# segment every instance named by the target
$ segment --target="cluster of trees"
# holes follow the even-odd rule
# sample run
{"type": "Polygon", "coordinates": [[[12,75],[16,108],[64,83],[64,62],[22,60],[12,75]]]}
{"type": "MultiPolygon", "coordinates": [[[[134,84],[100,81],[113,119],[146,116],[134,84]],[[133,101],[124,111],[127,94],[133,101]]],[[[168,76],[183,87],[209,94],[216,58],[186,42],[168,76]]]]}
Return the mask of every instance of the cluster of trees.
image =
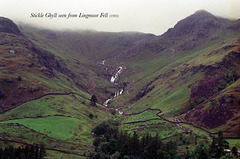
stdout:
{"type": "Polygon", "coordinates": [[[187,147],[187,151],[184,156],[185,159],[202,159],[219,158],[223,158],[221,159],[230,158],[238,158],[238,152],[236,147],[233,147],[231,151],[231,155],[230,153],[228,154],[223,150],[225,149],[229,149],[229,143],[225,140],[224,140],[222,132],[219,132],[218,135],[218,137],[213,139],[211,145],[206,145],[202,144],[195,146],[195,147],[191,152],[187,147]]]}
{"type": "Polygon", "coordinates": [[[30,146],[26,145],[25,147],[21,148],[22,147],[15,148],[12,146],[6,147],[5,149],[1,148],[0,149],[0,159],[44,159],[44,156],[46,156],[46,151],[44,146],[42,145],[40,146],[36,144],[37,145],[32,145],[30,146]]]}
{"type": "Polygon", "coordinates": [[[186,149],[187,149],[184,155],[178,155],[176,149],[177,151],[177,145],[181,145],[178,140],[173,141],[163,142],[162,141],[158,134],[152,136],[147,133],[141,137],[135,132],[130,134],[125,131],[118,130],[119,122],[115,120],[109,120],[100,124],[93,129],[92,132],[95,136],[95,140],[92,142],[95,147],[95,151],[89,156],[93,159],[155,159],[199,159],[222,158],[238,158],[238,152],[236,147],[232,147],[232,152],[227,154],[223,149],[229,149],[229,144],[224,138],[222,132],[219,132],[217,137],[212,140],[211,145],[206,141],[202,142],[198,144],[193,148],[189,149],[187,145],[186,149]]]}
{"type": "Polygon", "coordinates": [[[107,158],[122,159],[134,158],[141,159],[155,159],[164,158],[169,159],[177,157],[177,144],[172,141],[165,143],[162,142],[158,134],[153,137],[148,133],[141,137],[140,138],[136,132],[130,134],[125,131],[120,131],[117,126],[117,124],[112,121],[104,122],[93,129],[92,132],[96,135],[93,144],[95,147],[95,153],[90,156],[94,159],[103,159],[107,158]]]}

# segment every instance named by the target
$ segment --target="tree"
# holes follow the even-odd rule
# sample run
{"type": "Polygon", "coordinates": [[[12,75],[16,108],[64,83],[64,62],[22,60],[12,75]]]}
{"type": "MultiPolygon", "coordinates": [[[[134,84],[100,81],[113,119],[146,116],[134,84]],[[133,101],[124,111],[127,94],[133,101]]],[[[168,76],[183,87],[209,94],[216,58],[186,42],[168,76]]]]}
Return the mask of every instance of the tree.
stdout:
{"type": "Polygon", "coordinates": [[[238,152],[237,147],[233,147],[231,151],[232,151],[233,156],[238,156],[238,152]]]}
{"type": "Polygon", "coordinates": [[[35,146],[35,158],[38,159],[39,153],[39,147],[37,143],[35,146]]]}
{"type": "Polygon", "coordinates": [[[29,151],[29,156],[30,158],[34,158],[35,156],[35,146],[33,145],[31,145],[29,151]]]}
{"type": "Polygon", "coordinates": [[[111,156],[111,159],[120,159],[121,158],[121,154],[117,151],[111,156]]]}
{"type": "Polygon", "coordinates": [[[148,146],[147,147],[147,151],[148,155],[147,153],[147,158],[156,159],[157,157],[157,152],[160,147],[159,146],[159,142],[158,133],[156,136],[152,138],[148,146]]]}
{"type": "Polygon", "coordinates": [[[13,146],[9,146],[9,153],[8,157],[11,159],[14,159],[15,157],[15,150],[13,146]]]}
{"type": "Polygon", "coordinates": [[[21,157],[22,155],[21,154],[23,153],[23,149],[20,147],[18,147],[15,151],[15,155],[16,157],[20,157],[20,159],[23,159],[21,157]]]}
{"type": "Polygon", "coordinates": [[[170,159],[171,158],[169,154],[165,151],[161,149],[160,148],[157,152],[157,157],[161,159],[170,159]]]}
{"type": "Polygon", "coordinates": [[[24,155],[27,157],[29,154],[29,146],[27,144],[24,150],[24,155]]]}
{"type": "Polygon", "coordinates": [[[91,112],[89,115],[90,120],[91,118],[92,120],[94,116],[91,112]]]}
{"type": "Polygon", "coordinates": [[[130,138],[127,132],[125,131],[120,131],[118,135],[118,144],[119,142],[118,147],[119,152],[123,155],[127,154],[128,150],[128,145],[130,141],[129,137],[130,138]]]}
{"type": "Polygon", "coordinates": [[[109,141],[108,145],[107,146],[108,151],[110,154],[110,155],[116,152],[118,143],[119,142],[115,139],[111,138],[109,141]]]}
{"type": "Polygon", "coordinates": [[[39,152],[39,146],[37,145],[31,145],[31,147],[30,148],[27,144],[24,149],[20,147],[14,148],[13,146],[9,146],[4,149],[0,148],[0,159],[43,159],[46,154],[45,153],[45,148],[41,147],[40,150],[40,155],[39,152]]]}
{"type": "Polygon", "coordinates": [[[95,95],[92,95],[90,102],[90,105],[95,106],[96,106],[97,98],[95,95]]]}
{"type": "Polygon", "coordinates": [[[198,153],[199,155],[198,154],[198,159],[208,159],[209,158],[209,154],[207,149],[205,149],[207,148],[203,146],[205,145],[200,145],[200,149],[198,153]]]}
{"type": "Polygon", "coordinates": [[[4,156],[4,152],[2,148],[0,148],[0,158],[2,159],[4,156]]]}
{"type": "Polygon", "coordinates": [[[130,153],[131,155],[135,155],[138,154],[139,149],[140,147],[139,142],[139,138],[136,132],[134,131],[133,135],[130,140],[129,147],[130,153]]]}
{"type": "Polygon", "coordinates": [[[9,157],[10,153],[9,147],[6,147],[4,151],[4,156],[3,154],[4,158],[5,158],[9,157]]]}
{"type": "Polygon", "coordinates": [[[3,99],[5,96],[2,90],[0,88],[0,99],[3,99]]]}
{"type": "Polygon", "coordinates": [[[105,154],[108,154],[109,153],[108,149],[109,151],[108,147],[109,143],[107,142],[101,142],[98,147],[99,147],[99,150],[105,154]]]}
{"type": "Polygon", "coordinates": [[[93,140],[93,145],[97,147],[98,147],[98,145],[102,142],[106,142],[106,138],[101,136],[100,137],[96,137],[94,141],[93,140]]]}
{"type": "Polygon", "coordinates": [[[22,80],[21,76],[18,76],[17,80],[19,81],[23,81],[22,80]]]}
{"type": "Polygon", "coordinates": [[[189,150],[188,145],[186,148],[187,150],[184,154],[184,158],[186,159],[190,159],[191,158],[191,154],[189,150]]]}
{"type": "Polygon", "coordinates": [[[43,144],[42,146],[41,144],[40,149],[40,159],[42,159],[45,155],[46,157],[46,150],[43,144]]]}
{"type": "MultiPolygon", "coordinates": [[[[172,149],[174,150],[170,150],[169,153],[172,159],[173,158],[177,155],[177,153],[176,149],[172,149]]],[[[203,158],[206,159],[208,158],[203,158]]]]}
{"type": "Polygon", "coordinates": [[[104,122],[100,124],[93,129],[92,132],[98,136],[101,135],[105,134],[105,133],[107,130],[109,126],[110,125],[105,122],[104,122]]]}
{"type": "Polygon", "coordinates": [[[124,155],[123,159],[130,159],[130,157],[126,155],[124,155]]]}
{"type": "Polygon", "coordinates": [[[218,138],[214,138],[212,142],[212,144],[210,148],[211,156],[213,157],[220,158],[220,157],[225,155],[224,149],[229,148],[229,143],[225,140],[223,138],[223,134],[220,130],[218,133],[218,138]]]}
{"type": "Polygon", "coordinates": [[[104,159],[103,154],[102,154],[98,152],[97,154],[96,152],[92,158],[93,159],[104,159]]]}

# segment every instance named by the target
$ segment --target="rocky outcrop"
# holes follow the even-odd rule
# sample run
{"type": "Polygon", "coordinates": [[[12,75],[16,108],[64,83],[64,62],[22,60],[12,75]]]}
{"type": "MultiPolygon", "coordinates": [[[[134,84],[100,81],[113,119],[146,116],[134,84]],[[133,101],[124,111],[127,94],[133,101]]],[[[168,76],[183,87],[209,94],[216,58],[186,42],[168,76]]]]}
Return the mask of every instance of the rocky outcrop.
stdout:
{"type": "Polygon", "coordinates": [[[187,36],[192,35],[198,38],[203,38],[209,36],[210,33],[214,31],[219,30],[226,27],[230,22],[231,21],[223,18],[221,18],[217,17],[206,11],[202,10],[196,12],[194,12],[196,13],[178,22],[174,27],[175,28],[171,28],[162,36],[167,37],[174,37],[187,36]]]}
{"type": "Polygon", "coordinates": [[[208,39],[215,40],[219,37],[212,37],[215,33],[225,31],[227,27],[229,27],[236,30],[239,26],[237,22],[229,26],[232,22],[230,20],[218,17],[217,17],[206,11],[201,10],[196,12],[192,15],[180,21],[172,28],[168,29],[168,31],[162,35],[157,37],[153,37],[150,39],[144,39],[136,42],[130,48],[125,51],[124,58],[132,58],[136,56],[140,53],[146,53],[150,52],[159,53],[164,51],[168,48],[174,46],[176,51],[178,50],[187,51],[191,50],[198,46],[202,44],[208,39]]]}
{"type": "Polygon", "coordinates": [[[22,34],[21,33],[16,24],[12,21],[9,19],[2,17],[0,17],[0,32],[10,33],[18,35],[22,34]]]}

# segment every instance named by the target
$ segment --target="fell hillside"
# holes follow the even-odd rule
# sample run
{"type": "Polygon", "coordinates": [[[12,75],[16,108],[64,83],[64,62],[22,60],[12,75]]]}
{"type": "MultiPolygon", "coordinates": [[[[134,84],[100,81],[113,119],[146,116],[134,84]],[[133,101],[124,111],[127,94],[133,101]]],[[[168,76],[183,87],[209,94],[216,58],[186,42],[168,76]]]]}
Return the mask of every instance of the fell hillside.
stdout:
{"type": "MultiPolygon", "coordinates": [[[[193,124],[208,130],[213,133],[220,130],[225,131],[230,131],[225,135],[238,137],[239,133],[239,106],[238,81],[240,76],[239,71],[239,65],[240,41],[239,36],[238,21],[231,21],[223,18],[217,17],[205,11],[199,11],[194,14],[182,20],[164,34],[149,41],[142,41],[138,42],[124,53],[118,56],[118,60],[125,64],[127,69],[120,78],[121,82],[126,83],[125,94],[116,99],[120,107],[127,105],[128,109],[122,109],[127,112],[137,113],[148,109],[160,109],[164,118],[173,122],[180,121],[193,124]]],[[[156,114],[152,113],[152,118],[155,118],[156,114]]],[[[142,121],[141,116],[138,120],[142,121]]],[[[140,126],[139,130],[143,130],[140,126]]]]}
{"type": "Polygon", "coordinates": [[[113,84],[110,83],[111,76],[115,74],[117,65],[119,65],[118,62],[113,60],[107,68],[100,65],[99,63],[104,60],[109,59],[113,59],[116,55],[120,54],[133,45],[137,41],[144,39],[152,39],[156,35],[133,32],[125,32],[115,33],[107,32],[85,31],[54,31],[45,29],[37,28],[31,26],[25,25],[20,25],[20,29],[23,34],[33,43],[43,49],[45,49],[51,52],[56,56],[61,57],[64,62],[69,69],[74,72],[77,77],[79,85],[87,92],[91,94],[97,94],[98,100],[102,103],[119,89],[113,84]]]}
{"type": "MultiPolygon", "coordinates": [[[[5,22],[1,23],[1,89],[1,107],[2,111],[9,108],[13,107],[22,103],[29,100],[48,93],[57,92],[62,92],[60,93],[75,91],[79,92],[77,83],[75,80],[76,75],[65,66],[66,65],[61,58],[54,56],[52,53],[42,49],[35,45],[25,38],[19,30],[17,26],[11,21],[5,18],[1,18],[5,22]],[[67,84],[66,81],[70,81],[67,84]]],[[[79,94],[85,94],[83,91],[79,94]]]]}
{"type": "Polygon", "coordinates": [[[60,158],[66,154],[70,157],[83,156],[86,149],[91,149],[90,143],[93,139],[91,132],[94,126],[104,119],[109,115],[105,107],[99,104],[95,106],[90,105],[91,94],[86,93],[87,89],[79,82],[85,79],[80,77],[69,68],[61,57],[55,55],[51,52],[36,45],[26,38],[12,21],[6,18],[0,18],[0,82],[0,141],[1,148],[9,144],[45,144],[49,154],[47,155],[53,158],[60,158]]]}
{"type": "Polygon", "coordinates": [[[136,32],[121,32],[117,33],[105,32],[98,32],[89,30],[87,31],[82,30],[78,31],[54,31],[45,29],[37,28],[30,26],[25,25],[21,25],[20,28],[23,33],[32,41],[37,44],[39,44],[61,54],[70,58],[74,58],[82,63],[91,64],[95,64],[99,61],[107,58],[111,58],[127,49],[133,45],[137,41],[144,39],[148,40],[156,36],[152,34],[147,34],[136,32]]]}

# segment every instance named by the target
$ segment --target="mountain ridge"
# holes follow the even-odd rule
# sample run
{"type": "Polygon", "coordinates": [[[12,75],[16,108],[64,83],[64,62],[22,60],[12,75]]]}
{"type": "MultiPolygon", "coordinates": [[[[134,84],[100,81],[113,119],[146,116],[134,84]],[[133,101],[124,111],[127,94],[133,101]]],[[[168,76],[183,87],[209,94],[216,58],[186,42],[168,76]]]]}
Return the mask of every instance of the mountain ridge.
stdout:
{"type": "Polygon", "coordinates": [[[220,29],[221,29],[226,26],[222,25],[224,24],[227,25],[230,21],[226,19],[214,16],[214,15],[206,11],[202,10],[196,12],[195,13],[180,21],[175,25],[173,29],[168,30],[164,35],[165,36],[171,36],[169,37],[176,36],[181,36],[186,35],[184,36],[194,35],[198,38],[204,37],[208,35],[209,35],[211,30],[220,29]]]}

